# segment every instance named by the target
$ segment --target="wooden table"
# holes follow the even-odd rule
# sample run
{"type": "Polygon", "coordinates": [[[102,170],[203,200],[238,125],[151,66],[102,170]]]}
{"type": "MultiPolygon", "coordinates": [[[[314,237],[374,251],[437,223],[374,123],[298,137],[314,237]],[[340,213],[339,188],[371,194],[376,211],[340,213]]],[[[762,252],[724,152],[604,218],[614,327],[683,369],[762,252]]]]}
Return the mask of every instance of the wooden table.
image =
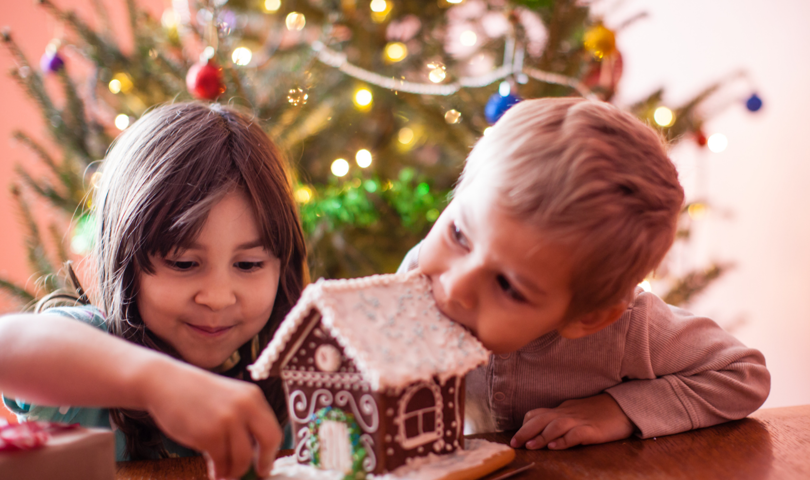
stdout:
{"type": "MultiPolygon", "coordinates": [[[[534,462],[536,467],[513,478],[526,479],[678,479],[698,480],[705,479],[771,479],[775,480],[810,479],[810,405],[801,406],[760,410],[745,419],[713,427],[670,436],[644,440],[633,438],[606,444],[580,447],[562,451],[540,450],[536,451],[518,450],[516,462],[534,462]]],[[[205,466],[200,457],[136,462],[122,462],[118,464],[117,480],[153,480],[174,479],[207,480],[205,466]]],[[[506,444],[511,437],[511,433],[493,433],[472,436],[506,444]]]]}

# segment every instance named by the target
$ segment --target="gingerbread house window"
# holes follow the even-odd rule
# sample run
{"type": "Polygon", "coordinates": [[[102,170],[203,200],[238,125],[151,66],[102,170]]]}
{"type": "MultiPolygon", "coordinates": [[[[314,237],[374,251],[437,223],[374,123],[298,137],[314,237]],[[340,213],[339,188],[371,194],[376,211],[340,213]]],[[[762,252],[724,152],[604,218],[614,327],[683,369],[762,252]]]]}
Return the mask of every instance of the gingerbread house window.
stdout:
{"type": "Polygon", "coordinates": [[[430,442],[441,439],[443,430],[442,407],[442,397],[440,388],[434,383],[421,382],[410,387],[400,399],[399,414],[397,419],[399,439],[402,449],[412,449],[430,442]]]}

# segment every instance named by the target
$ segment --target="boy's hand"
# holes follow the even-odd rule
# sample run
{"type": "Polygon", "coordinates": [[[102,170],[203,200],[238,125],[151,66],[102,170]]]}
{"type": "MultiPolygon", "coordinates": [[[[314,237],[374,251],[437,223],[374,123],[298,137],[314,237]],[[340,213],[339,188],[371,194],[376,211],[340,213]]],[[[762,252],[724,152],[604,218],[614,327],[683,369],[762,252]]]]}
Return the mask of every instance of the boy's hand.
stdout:
{"type": "Polygon", "coordinates": [[[556,450],[565,449],[573,446],[603,443],[629,437],[634,429],[634,425],[611,396],[603,393],[592,397],[565,401],[559,407],[551,409],[539,408],[526,413],[523,425],[511,440],[511,447],[516,448],[524,446],[528,449],[539,449],[545,447],[556,450]]]}

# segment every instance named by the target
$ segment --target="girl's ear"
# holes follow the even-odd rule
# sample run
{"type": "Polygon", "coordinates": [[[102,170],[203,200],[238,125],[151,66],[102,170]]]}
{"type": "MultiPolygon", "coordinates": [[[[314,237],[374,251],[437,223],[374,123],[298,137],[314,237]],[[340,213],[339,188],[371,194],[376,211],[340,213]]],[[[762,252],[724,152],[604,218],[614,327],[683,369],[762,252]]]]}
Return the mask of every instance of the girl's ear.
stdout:
{"type": "Polygon", "coordinates": [[[617,304],[576,317],[570,320],[556,330],[563,337],[569,339],[578,339],[599,331],[607,327],[619,319],[626,310],[629,302],[623,300],[617,304]]]}

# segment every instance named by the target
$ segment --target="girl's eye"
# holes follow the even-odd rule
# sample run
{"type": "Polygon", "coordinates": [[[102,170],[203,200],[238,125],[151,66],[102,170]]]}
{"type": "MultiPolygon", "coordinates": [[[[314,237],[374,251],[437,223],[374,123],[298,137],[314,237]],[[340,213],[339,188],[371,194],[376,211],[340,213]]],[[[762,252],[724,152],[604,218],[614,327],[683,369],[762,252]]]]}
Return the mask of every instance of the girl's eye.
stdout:
{"type": "Polygon", "coordinates": [[[171,261],[167,260],[167,264],[171,267],[177,270],[184,271],[188,270],[194,267],[196,262],[190,261],[171,261]]]}
{"type": "Polygon", "coordinates": [[[246,271],[250,271],[261,268],[263,266],[263,262],[236,262],[235,265],[239,270],[246,271]]]}
{"type": "Polygon", "coordinates": [[[515,300],[521,302],[525,301],[525,297],[516,290],[514,288],[506,277],[502,275],[497,275],[496,279],[500,288],[503,290],[506,295],[515,300]]]}
{"type": "Polygon", "coordinates": [[[451,222],[450,227],[450,231],[451,235],[455,242],[462,246],[467,247],[467,241],[465,236],[461,230],[456,224],[455,222],[451,222]]]}

